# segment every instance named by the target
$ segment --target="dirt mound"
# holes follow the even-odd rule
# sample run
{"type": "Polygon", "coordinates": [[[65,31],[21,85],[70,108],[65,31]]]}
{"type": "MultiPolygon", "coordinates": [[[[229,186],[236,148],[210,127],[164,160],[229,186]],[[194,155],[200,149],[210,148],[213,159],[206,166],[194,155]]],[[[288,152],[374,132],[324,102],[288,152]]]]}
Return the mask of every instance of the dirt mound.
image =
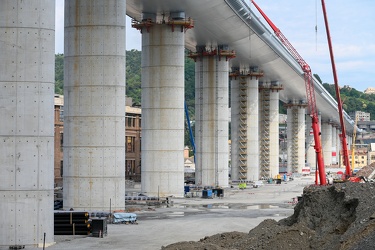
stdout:
{"type": "Polygon", "coordinates": [[[371,163],[371,164],[365,167],[364,167],[357,172],[356,176],[361,176],[365,177],[369,179],[373,179],[374,177],[375,167],[375,163],[371,163]]]}
{"type": "Polygon", "coordinates": [[[161,248],[164,250],[187,250],[194,249],[198,250],[273,249],[359,249],[363,250],[375,248],[375,184],[371,183],[347,183],[338,183],[331,186],[311,186],[304,189],[303,196],[300,202],[296,205],[293,215],[283,220],[277,221],[269,219],[265,220],[247,234],[246,233],[232,232],[219,234],[204,238],[197,242],[180,242],[161,248]]]}

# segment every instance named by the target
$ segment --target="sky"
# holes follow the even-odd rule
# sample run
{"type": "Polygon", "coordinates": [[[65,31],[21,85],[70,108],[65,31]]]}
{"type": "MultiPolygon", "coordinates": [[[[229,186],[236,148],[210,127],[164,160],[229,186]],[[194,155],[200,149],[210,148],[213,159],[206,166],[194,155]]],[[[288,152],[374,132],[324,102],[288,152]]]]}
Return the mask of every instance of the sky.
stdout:
{"type": "MultiPolygon", "coordinates": [[[[326,6],[338,78],[339,86],[349,85],[357,90],[362,91],[369,87],[375,87],[375,0],[325,0],[326,6]]],[[[320,0],[254,0],[257,3],[311,67],[313,74],[318,74],[324,83],[334,83],[323,14],[320,0]]],[[[56,53],[63,53],[64,31],[64,0],[56,0],[56,53]]],[[[130,18],[127,18],[126,31],[126,50],[134,49],[141,50],[141,34],[136,30],[132,28],[130,18]]],[[[254,6],[250,5],[250,1],[246,0],[247,3],[257,16],[261,16],[254,6]]],[[[267,23],[261,18],[265,24],[267,23]]]]}

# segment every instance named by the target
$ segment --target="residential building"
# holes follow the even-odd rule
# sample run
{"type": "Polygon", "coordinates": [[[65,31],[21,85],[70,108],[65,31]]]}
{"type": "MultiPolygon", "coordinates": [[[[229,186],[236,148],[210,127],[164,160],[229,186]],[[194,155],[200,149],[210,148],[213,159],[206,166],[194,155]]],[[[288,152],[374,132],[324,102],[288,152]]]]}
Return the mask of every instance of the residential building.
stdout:
{"type": "Polygon", "coordinates": [[[370,113],[360,111],[350,112],[350,117],[355,121],[357,116],[358,122],[363,121],[370,121],[370,113]]]}

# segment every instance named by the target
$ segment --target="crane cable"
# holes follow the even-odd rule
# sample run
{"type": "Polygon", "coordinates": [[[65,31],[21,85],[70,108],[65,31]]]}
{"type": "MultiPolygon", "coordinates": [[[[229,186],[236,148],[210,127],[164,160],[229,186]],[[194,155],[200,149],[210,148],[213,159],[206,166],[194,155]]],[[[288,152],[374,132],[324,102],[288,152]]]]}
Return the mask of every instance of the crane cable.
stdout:
{"type": "Polygon", "coordinates": [[[318,37],[317,39],[318,35],[317,30],[318,30],[317,21],[317,0],[315,0],[315,35],[316,49],[317,52],[317,43],[318,37]]]}

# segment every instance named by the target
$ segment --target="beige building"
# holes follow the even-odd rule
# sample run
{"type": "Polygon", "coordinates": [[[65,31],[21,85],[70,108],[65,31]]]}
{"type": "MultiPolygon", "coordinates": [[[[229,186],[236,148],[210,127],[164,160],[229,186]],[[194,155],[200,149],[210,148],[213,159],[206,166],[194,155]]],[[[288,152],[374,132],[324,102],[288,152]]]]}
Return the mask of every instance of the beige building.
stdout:
{"type": "Polygon", "coordinates": [[[375,88],[373,87],[369,87],[363,92],[366,94],[374,94],[375,92],[375,88]]]}
{"type": "MultiPolygon", "coordinates": [[[[356,148],[354,154],[354,169],[360,169],[368,165],[368,154],[367,147],[365,148],[356,148]]],[[[352,152],[353,151],[349,150],[349,161],[352,168],[352,163],[353,161],[352,156],[352,152]]]]}
{"type": "Polygon", "coordinates": [[[358,120],[358,122],[364,121],[368,121],[372,120],[370,118],[370,113],[360,111],[357,111],[350,113],[351,118],[355,121],[357,116],[358,120]]]}
{"type": "MultiPolygon", "coordinates": [[[[126,162],[124,168],[126,179],[128,179],[140,182],[141,178],[141,108],[131,106],[132,102],[131,98],[126,98],[125,117],[126,125],[125,123],[126,149],[126,162]]],[[[54,179],[55,187],[62,187],[63,181],[63,121],[64,99],[63,95],[55,95],[54,100],[55,113],[54,124],[55,122],[54,129],[54,179]]]]}

